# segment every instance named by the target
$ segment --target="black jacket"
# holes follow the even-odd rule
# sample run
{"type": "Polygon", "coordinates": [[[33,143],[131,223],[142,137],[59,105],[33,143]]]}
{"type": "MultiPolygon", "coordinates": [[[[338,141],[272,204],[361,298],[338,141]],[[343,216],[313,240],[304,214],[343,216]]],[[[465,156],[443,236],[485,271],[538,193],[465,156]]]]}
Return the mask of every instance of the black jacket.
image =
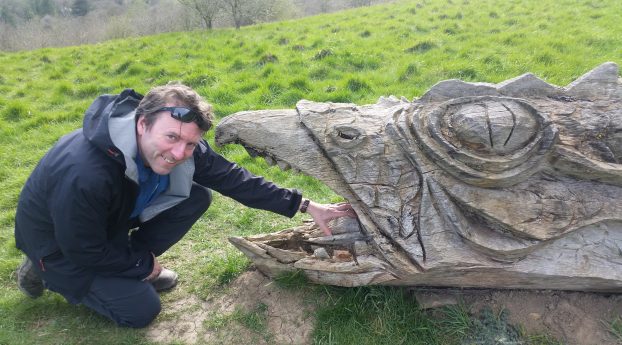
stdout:
{"type": "MultiPolygon", "coordinates": [[[[94,276],[103,275],[144,279],[153,269],[153,259],[148,251],[134,251],[127,246],[127,235],[130,225],[130,218],[138,193],[137,172],[134,160],[137,151],[135,132],[134,112],[142,96],[129,89],[118,95],[103,95],[96,99],[86,112],[82,128],[62,137],[41,160],[27,181],[20,195],[15,222],[16,245],[34,261],[49,288],[62,294],[71,302],[78,303],[86,293],[94,276]]],[[[230,197],[248,206],[271,211],[290,217],[294,216],[302,199],[299,191],[280,188],[216,154],[203,139],[195,150],[193,158],[174,168],[170,175],[170,186],[139,217],[144,221],[175,205],[188,196],[193,181],[230,197]]]]}

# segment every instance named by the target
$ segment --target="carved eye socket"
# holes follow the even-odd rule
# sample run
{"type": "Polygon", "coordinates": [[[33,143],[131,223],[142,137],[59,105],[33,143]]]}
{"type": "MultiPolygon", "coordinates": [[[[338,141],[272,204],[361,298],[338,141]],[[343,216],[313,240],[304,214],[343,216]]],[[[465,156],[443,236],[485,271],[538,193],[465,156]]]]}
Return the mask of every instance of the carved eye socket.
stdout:
{"type": "Polygon", "coordinates": [[[464,147],[483,155],[507,155],[513,153],[529,144],[538,132],[538,124],[536,118],[526,109],[515,102],[488,100],[484,101],[457,105],[447,110],[447,115],[443,120],[441,125],[446,139],[458,148],[464,147]]]}
{"type": "Polygon", "coordinates": [[[553,147],[557,137],[557,131],[550,123],[546,115],[523,100],[512,98],[489,96],[474,96],[454,99],[427,110],[424,114],[413,116],[412,128],[423,149],[437,164],[456,177],[468,183],[483,186],[506,186],[520,182],[538,169],[539,163],[553,147]]]}
{"type": "Polygon", "coordinates": [[[358,128],[346,125],[335,126],[331,132],[331,136],[334,142],[339,146],[343,148],[352,148],[359,145],[363,141],[365,134],[363,130],[358,128]]]}

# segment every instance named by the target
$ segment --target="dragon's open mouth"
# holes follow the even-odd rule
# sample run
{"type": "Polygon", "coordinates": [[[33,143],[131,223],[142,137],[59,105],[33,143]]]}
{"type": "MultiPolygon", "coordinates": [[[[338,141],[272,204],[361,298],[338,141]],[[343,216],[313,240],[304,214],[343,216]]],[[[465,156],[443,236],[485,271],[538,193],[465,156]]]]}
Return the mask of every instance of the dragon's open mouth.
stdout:
{"type": "MultiPolygon", "coordinates": [[[[304,221],[302,225],[273,233],[242,237],[229,237],[230,242],[248,256],[261,271],[273,277],[283,273],[299,270],[304,271],[309,280],[321,283],[344,286],[354,286],[383,283],[396,279],[390,272],[390,265],[385,261],[377,258],[382,258],[381,252],[376,249],[371,237],[365,234],[365,230],[357,218],[350,218],[344,217],[330,222],[332,236],[326,236],[320,228],[311,220],[304,221]]],[[[286,162],[262,153],[251,147],[245,147],[251,155],[264,157],[269,165],[277,165],[283,170],[292,168],[292,164],[286,162]]],[[[364,212],[359,208],[359,213],[364,212]]]]}
{"type": "Polygon", "coordinates": [[[247,255],[261,271],[271,276],[275,276],[285,272],[300,270],[304,271],[308,278],[312,281],[344,286],[353,286],[386,282],[396,278],[386,272],[389,267],[386,263],[376,258],[377,253],[358,228],[358,222],[353,219],[332,223],[333,236],[325,236],[321,230],[311,222],[300,226],[270,234],[259,235],[244,237],[231,237],[230,242],[247,255]]]}
{"type": "Polygon", "coordinates": [[[303,270],[309,280],[318,282],[344,286],[353,286],[382,283],[396,279],[388,262],[367,229],[376,227],[366,214],[369,212],[359,198],[356,198],[341,176],[334,168],[324,152],[313,137],[301,126],[298,114],[292,110],[275,110],[271,111],[249,112],[238,113],[223,120],[217,128],[216,140],[219,145],[231,143],[241,144],[252,157],[260,156],[264,158],[268,164],[277,166],[283,170],[292,169],[320,179],[352,205],[359,218],[341,218],[330,222],[332,236],[327,236],[312,222],[306,222],[300,226],[270,234],[230,238],[230,242],[247,255],[261,271],[271,276],[295,270],[303,270]],[[246,119],[251,116],[262,120],[258,123],[246,119]],[[264,131],[275,131],[278,127],[278,133],[264,131]]]}

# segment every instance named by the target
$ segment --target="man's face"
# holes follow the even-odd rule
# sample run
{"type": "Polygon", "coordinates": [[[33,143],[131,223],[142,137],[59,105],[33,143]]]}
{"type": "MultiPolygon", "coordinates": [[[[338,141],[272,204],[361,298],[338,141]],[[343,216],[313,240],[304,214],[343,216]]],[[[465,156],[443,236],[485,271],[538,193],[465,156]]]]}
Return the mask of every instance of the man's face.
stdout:
{"type": "MultiPolygon", "coordinates": [[[[156,119],[149,130],[147,128],[144,116],[140,117],[137,123],[137,141],[139,152],[145,165],[149,167],[156,173],[162,175],[169,174],[173,168],[192,156],[194,149],[201,139],[203,133],[194,122],[188,123],[183,123],[171,117],[169,112],[163,111],[158,114],[156,119]]],[[[165,106],[177,106],[174,104],[168,104],[165,106]]]]}

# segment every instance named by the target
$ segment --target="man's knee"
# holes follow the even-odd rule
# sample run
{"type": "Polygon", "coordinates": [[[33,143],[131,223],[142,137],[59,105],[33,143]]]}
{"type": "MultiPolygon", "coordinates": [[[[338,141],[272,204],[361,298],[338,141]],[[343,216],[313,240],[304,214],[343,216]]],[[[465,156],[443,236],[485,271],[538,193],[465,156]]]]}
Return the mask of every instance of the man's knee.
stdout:
{"type": "Polygon", "coordinates": [[[161,310],[161,304],[160,299],[157,293],[154,290],[153,292],[144,294],[136,300],[129,312],[115,320],[119,325],[134,328],[142,328],[147,326],[157,317],[161,310]]]}
{"type": "Polygon", "coordinates": [[[161,310],[161,304],[159,298],[154,298],[154,299],[146,303],[140,307],[136,308],[135,312],[129,315],[123,320],[119,320],[118,323],[120,325],[129,327],[134,328],[143,328],[147,326],[157,317],[161,310]]]}
{"type": "Polygon", "coordinates": [[[114,321],[117,325],[134,328],[141,328],[150,324],[157,316],[161,310],[160,297],[154,288],[150,283],[137,281],[132,279],[119,278],[113,277],[101,277],[99,276],[94,279],[89,292],[81,302],[86,306],[92,309],[102,315],[114,321]]]}

